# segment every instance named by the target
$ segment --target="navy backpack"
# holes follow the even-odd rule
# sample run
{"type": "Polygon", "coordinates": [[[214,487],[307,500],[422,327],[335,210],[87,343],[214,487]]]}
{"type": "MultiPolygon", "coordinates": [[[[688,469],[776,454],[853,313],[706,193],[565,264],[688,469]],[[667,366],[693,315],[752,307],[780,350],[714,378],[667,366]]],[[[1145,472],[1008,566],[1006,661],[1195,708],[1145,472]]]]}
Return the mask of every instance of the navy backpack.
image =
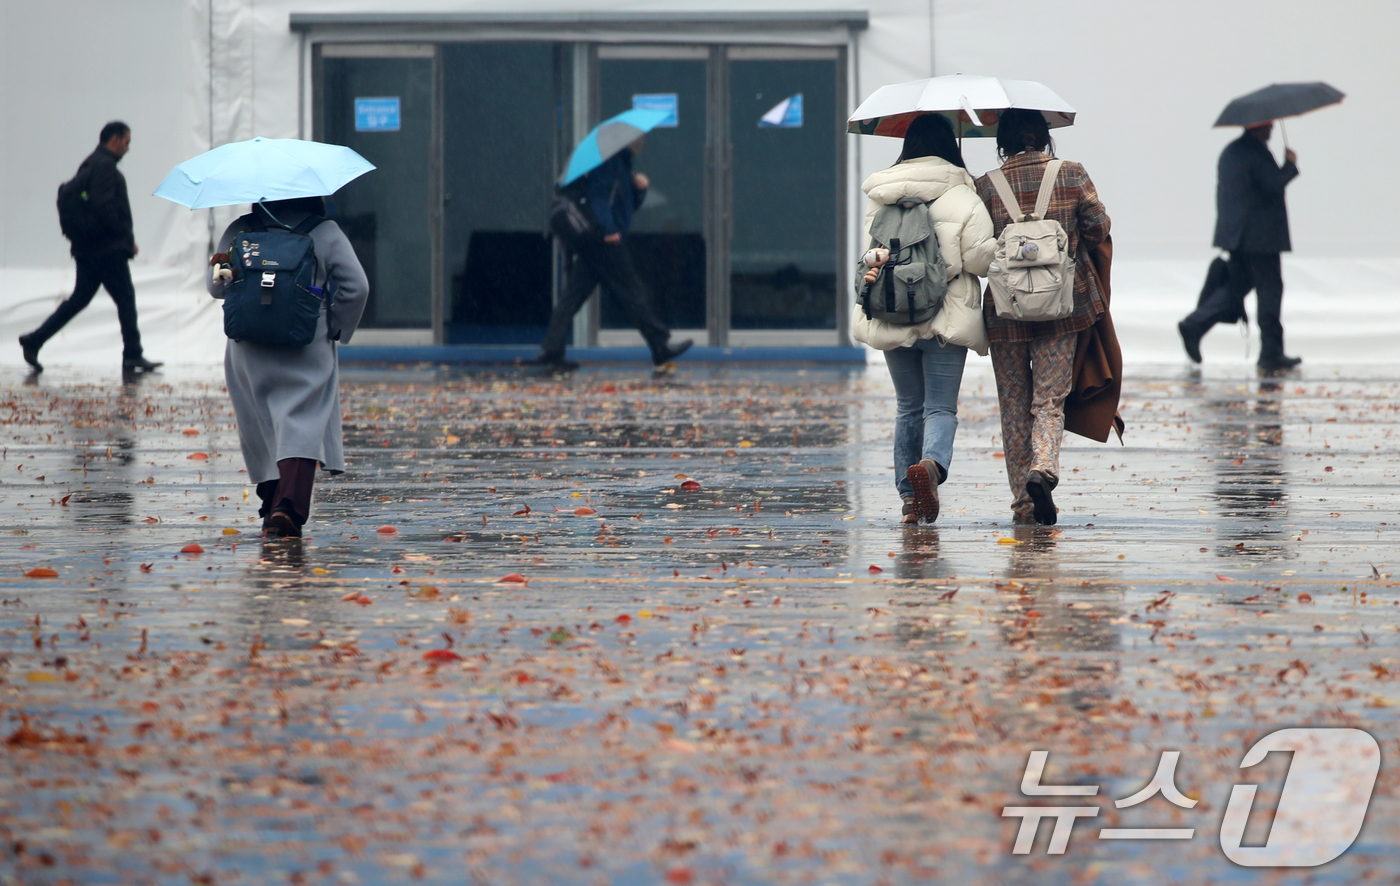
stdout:
{"type": "Polygon", "coordinates": [[[278,347],[303,347],[313,342],[325,295],[325,288],[314,285],[317,260],[310,232],[326,219],[312,215],[293,228],[258,226],[236,234],[227,251],[234,275],[224,294],[224,332],[232,340],[278,347]]]}

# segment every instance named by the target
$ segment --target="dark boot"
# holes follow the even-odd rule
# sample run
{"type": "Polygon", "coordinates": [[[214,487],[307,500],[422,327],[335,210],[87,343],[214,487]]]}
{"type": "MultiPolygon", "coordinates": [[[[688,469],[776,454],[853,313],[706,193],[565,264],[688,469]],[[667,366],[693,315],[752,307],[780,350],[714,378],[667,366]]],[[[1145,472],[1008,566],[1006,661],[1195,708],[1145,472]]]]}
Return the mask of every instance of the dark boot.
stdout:
{"type": "Polygon", "coordinates": [[[1041,525],[1055,525],[1057,521],[1057,510],[1050,492],[1056,486],[1055,482],[1038,471],[1030,471],[1027,476],[1026,491],[1034,504],[1034,517],[1036,522],[1041,525]]]}

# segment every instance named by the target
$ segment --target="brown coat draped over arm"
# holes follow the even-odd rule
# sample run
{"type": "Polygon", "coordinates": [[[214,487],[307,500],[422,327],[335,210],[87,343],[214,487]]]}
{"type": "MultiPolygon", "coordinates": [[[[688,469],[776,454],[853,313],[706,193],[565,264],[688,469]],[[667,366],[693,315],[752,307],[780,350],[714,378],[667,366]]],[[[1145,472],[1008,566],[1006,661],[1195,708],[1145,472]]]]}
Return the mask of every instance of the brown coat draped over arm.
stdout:
{"type": "Polygon", "coordinates": [[[1112,255],[1111,235],[1089,252],[1089,271],[1094,277],[1103,302],[1104,311],[1092,325],[1078,333],[1073,371],[1074,387],[1064,403],[1065,430],[1101,442],[1107,442],[1110,431],[1116,431],[1121,443],[1126,424],[1118,413],[1122,383],[1122,355],[1111,318],[1110,301],[1110,274],[1112,255]]]}

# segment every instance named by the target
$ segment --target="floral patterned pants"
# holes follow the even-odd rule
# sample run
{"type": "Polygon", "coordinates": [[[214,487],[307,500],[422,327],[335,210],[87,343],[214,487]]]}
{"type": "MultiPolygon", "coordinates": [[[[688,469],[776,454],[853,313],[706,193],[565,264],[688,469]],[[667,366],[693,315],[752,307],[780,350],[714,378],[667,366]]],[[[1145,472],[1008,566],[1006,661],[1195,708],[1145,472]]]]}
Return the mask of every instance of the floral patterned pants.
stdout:
{"type": "Polygon", "coordinates": [[[1005,460],[1009,484],[1015,499],[1012,506],[1015,523],[1034,523],[1033,504],[1025,488],[1029,471],[1039,471],[1053,484],[1059,479],[1059,456],[1064,424],[1064,403],[1071,390],[1076,334],[1071,333],[1058,337],[1024,342],[990,343],[991,357],[998,393],[1005,460]]]}

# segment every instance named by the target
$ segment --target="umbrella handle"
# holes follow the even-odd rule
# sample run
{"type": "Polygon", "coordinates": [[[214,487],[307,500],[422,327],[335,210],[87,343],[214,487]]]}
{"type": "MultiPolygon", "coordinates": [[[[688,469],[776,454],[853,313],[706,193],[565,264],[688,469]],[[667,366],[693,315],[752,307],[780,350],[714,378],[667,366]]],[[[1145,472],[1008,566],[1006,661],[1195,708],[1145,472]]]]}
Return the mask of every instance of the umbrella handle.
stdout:
{"type": "Polygon", "coordinates": [[[1288,139],[1287,140],[1286,128],[1282,119],[1279,119],[1278,122],[1285,150],[1285,151],[1289,150],[1288,139]]]}

